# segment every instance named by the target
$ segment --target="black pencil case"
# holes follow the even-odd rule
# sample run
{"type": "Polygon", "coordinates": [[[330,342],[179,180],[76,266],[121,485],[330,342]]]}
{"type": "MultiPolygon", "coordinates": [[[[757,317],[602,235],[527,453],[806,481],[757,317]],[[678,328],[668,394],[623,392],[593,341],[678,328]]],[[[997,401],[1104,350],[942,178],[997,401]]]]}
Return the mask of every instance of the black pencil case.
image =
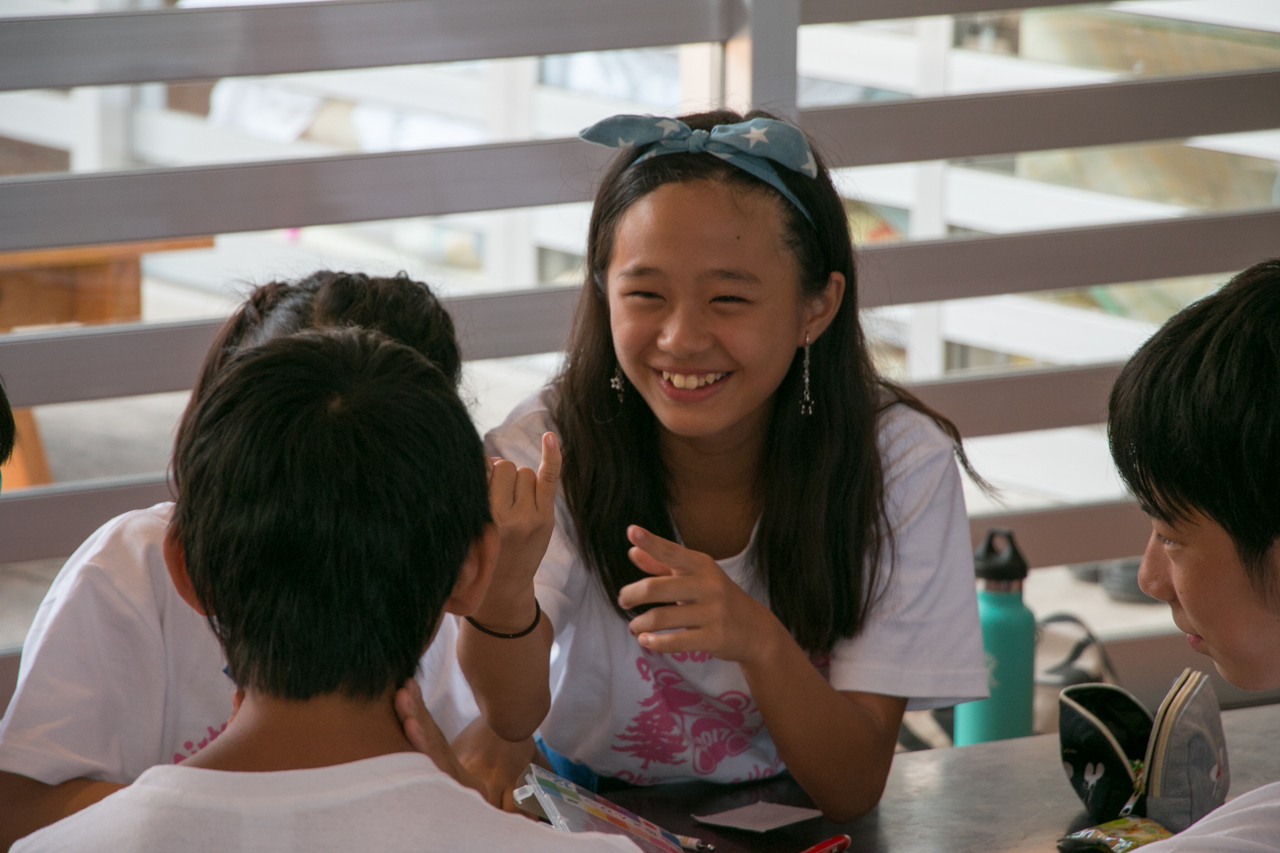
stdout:
{"type": "Polygon", "coordinates": [[[1179,832],[1224,802],[1231,778],[1218,703],[1209,677],[1187,668],[1175,682],[1154,717],[1131,693],[1111,684],[1086,684],[1069,686],[1060,693],[1060,748],[1065,771],[1094,823],[1102,823],[1129,814],[1149,817],[1173,832],[1179,832]]]}

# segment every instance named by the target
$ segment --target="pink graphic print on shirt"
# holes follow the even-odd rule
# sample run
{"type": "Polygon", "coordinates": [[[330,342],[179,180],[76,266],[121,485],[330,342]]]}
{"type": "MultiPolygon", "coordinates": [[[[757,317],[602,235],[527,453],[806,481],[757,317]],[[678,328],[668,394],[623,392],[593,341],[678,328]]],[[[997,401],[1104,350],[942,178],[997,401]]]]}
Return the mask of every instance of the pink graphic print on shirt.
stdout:
{"type": "Polygon", "coordinates": [[[220,728],[215,729],[213,726],[207,726],[207,736],[199,741],[195,742],[189,740],[183,743],[183,748],[189,754],[178,753],[174,753],[173,758],[173,763],[177,764],[194,755],[205,747],[215,739],[226,729],[227,723],[223,722],[220,728]]]}
{"type": "MultiPolygon", "coordinates": [[[[693,770],[700,775],[710,775],[726,757],[740,754],[748,749],[752,739],[762,728],[763,722],[751,698],[741,691],[727,691],[715,697],[705,696],[673,669],[651,666],[648,656],[662,658],[647,651],[635,662],[641,677],[652,685],[652,694],[640,703],[642,709],[615,739],[619,744],[612,746],[613,750],[628,754],[640,760],[642,769],[647,769],[651,762],[678,766],[690,760],[693,770]]],[[[677,659],[706,660],[706,654],[672,655],[677,659]]]]}

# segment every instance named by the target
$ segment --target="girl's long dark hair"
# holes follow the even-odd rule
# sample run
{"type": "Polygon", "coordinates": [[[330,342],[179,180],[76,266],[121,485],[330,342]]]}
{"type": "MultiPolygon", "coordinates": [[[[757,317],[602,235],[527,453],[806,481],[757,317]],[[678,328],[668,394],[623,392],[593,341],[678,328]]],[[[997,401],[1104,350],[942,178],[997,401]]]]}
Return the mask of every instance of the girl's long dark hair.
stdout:
{"type": "MultiPolygon", "coordinates": [[[[967,470],[956,427],[903,389],[879,377],[873,367],[858,316],[854,256],[844,206],[817,154],[818,176],[815,180],[780,167],[776,171],[810,212],[817,227],[772,187],[709,154],[667,154],[635,164],[643,150],[630,148],[616,158],[598,189],[589,229],[586,276],[561,373],[553,380],[550,406],[565,447],[562,480],[583,559],[613,602],[622,586],[645,577],[627,558],[626,525],[636,524],[673,539],[667,474],[660,452],[657,420],[629,382],[621,403],[609,383],[618,365],[613,345],[605,285],[614,234],[620,219],[634,202],[666,183],[710,180],[772,195],[784,217],[785,237],[798,262],[803,290],[812,295],[824,290],[832,270],[842,273],[847,281],[844,299],[828,329],[811,345],[811,392],[815,402],[812,416],[801,415],[802,353],[800,349],[775,395],[758,485],[763,507],[755,548],[755,562],[773,611],[805,650],[823,654],[839,639],[857,635],[884,587],[882,559],[894,546],[886,511],[884,473],[877,441],[879,415],[897,402],[928,415],[952,438],[967,470]]],[[[681,118],[695,130],[741,121],[743,117],[726,110],[681,118]]],[[[746,118],[773,116],[753,111],[746,118]]]]}

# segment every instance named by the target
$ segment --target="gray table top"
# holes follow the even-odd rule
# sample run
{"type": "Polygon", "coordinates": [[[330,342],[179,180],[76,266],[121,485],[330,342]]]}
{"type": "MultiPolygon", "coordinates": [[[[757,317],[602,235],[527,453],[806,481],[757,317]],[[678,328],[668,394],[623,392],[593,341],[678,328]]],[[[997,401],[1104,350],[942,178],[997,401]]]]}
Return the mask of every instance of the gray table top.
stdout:
{"type": "MultiPolygon", "coordinates": [[[[807,806],[813,804],[790,777],[737,786],[723,786],[695,782],[635,789],[609,794],[608,798],[672,831],[698,837],[716,845],[717,853],[798,853],[812,844],[843,832],[854,838],[850,850],[883,853],[935,853],[939,851],[1012,853],[1056,851],[1056,840],[1067,831],[1088,825],[1084,812],[1062,769],[1056,734],[954,748],[896,754],[883,798],[876,810],[858,821],[840,826],[820,818],[763,834],[717,829],[695,823],[689,815],[714,813],[761,800],[807,806]]],[[[1280,779],[1280,704],[1223,712],[1223,723],[1230,763],[1232,797],[1280,779]]]]}

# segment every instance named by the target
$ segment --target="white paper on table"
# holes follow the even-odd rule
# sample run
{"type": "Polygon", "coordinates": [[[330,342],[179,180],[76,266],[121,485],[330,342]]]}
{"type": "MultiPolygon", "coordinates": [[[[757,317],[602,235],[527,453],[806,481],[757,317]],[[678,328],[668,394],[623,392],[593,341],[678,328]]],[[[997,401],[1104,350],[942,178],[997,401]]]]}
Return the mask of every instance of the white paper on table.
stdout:
{"type": "Polygon", "coordinates": [[[757,802],[750,805],[707,816],[691,815],[694,819],[700,823],[762,833],[791,824],[819,817],[823,814],[818,810],[765,802],[757,802]]]}

